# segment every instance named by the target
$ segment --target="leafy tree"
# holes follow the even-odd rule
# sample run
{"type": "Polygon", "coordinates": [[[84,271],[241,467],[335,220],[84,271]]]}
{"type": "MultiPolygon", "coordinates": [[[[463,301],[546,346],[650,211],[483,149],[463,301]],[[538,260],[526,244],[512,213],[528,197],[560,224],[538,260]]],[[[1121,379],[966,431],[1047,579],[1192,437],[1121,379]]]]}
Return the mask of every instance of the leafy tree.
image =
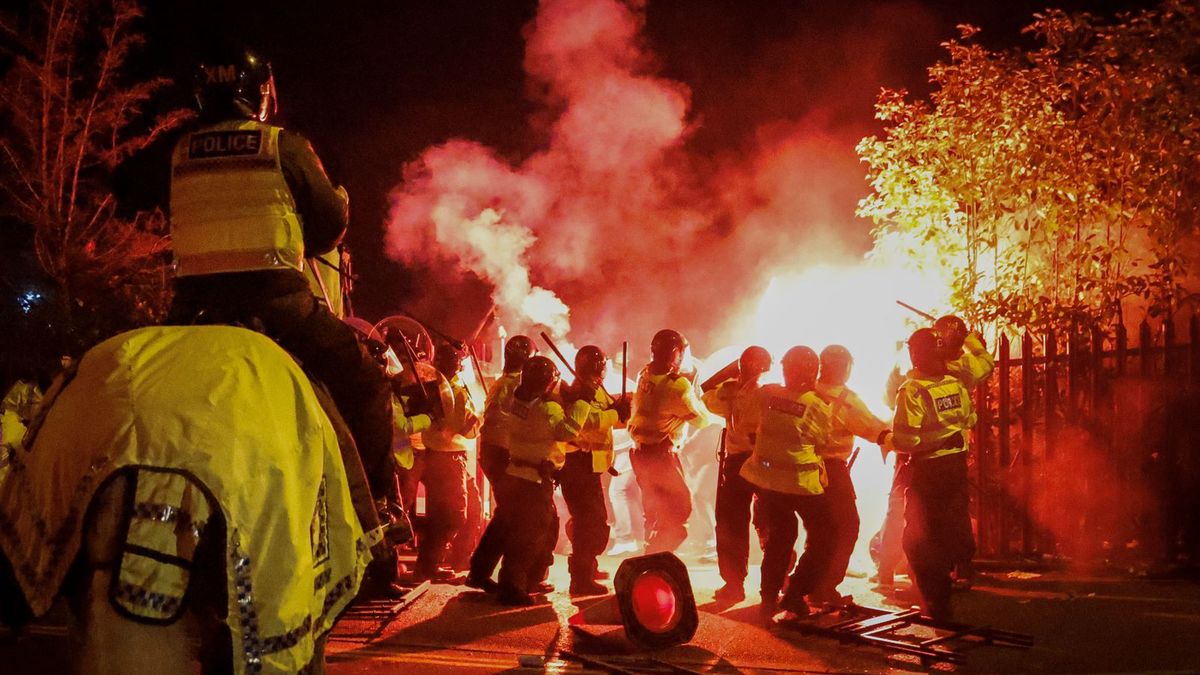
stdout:
{"type": "Polygon", "coordinates": [[[869,169],[872,193],[859,204],[859,214],[874,219],[878,254],[898,252],[914,265],[947,269],[955,307],[975,321],[998,320],[1013,326],[1034,328],[1105,325],[1122,316],[1122,304],[1137,298],[1151,314],[1171,313],[1186,296],[1196,242],[1200,128],[1200,14],[1193,3],[1169,0],[1160,7],[1106,21],[1091,15],[1048,10],[1024,30],[1039,43],[1034,49],[989,50],[973,40],[979,29],[960,25],[960,38],[944,43],[950,58],[928,69],[934,90],[927,101],[910,99],[904,91],[884,91],[877,105],[877,116],[886,123],[883,136],[863,139],[857,150],[869,169]]]}
{"type": "Polygon", "coordinates": [[[33,228],[33,247],[38,263],[59,286],[70,328],[84,344],[131,325],[154,320],[166,305],[166,223],[162,212],[140,213],[131,218],[119,218],[109,183],[113,169],[122,161],[183,121],[187,114],[177,110],[153,117],[147,111],[168,80],[133,81],[126,75],[128,57],[144,41],[135,24],[142,14],[138,0],[38,0],[25,14],[0,16],[0,34],[10,46],[8,67],[0,82],[3,130],[0,140],[0,210],[33,228]]]}

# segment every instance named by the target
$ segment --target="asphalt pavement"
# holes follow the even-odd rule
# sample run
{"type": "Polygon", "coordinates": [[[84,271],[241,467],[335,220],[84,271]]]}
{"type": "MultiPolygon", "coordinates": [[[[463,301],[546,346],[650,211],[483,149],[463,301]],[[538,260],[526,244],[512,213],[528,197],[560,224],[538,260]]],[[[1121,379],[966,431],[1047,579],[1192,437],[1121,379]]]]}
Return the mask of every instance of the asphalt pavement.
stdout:
{"type": "MultiPolygon", "coordinates": [[[[930,669],[990,673],[1200,673],[1200,585],[1194,582],[1011,572],[981,573],[974,589],[955,596],[956,610],[960,621],[1032,635],[1035,642],[1030,649],[978,645],[965,651],[965,664],[929,664],[872,646],[853,644],[764,624],[759,617],[756,572],[747,580],[748,599],[728,608],[713,604],[712,591],[721,584],[714,564],[690,563],[689,571],[700,612],[699,631],[690,643],[651,653],[634,651],[619,627],[590,623],[587,635],[569,627],[582,611],[590,620],[606,612],[610,598],[569,599],[565,559],[559,556],[550,579],[561,590],[549,595],[545,604],[527,608],[506,608],[484,593],[451,584],[434,584],[408,608],[391,617],[354,608],[342,618],[329,641],[328,672],[334,675],[361,675],[391,673],[782,673],[868,673],[919,672],[930,669]]],[[[66,627],[61,610],[16,639],[0,637],[0,673],[27,675],[65,672],[66,627]]],[[[895,610],[911,606],[911,595],[877,592],[865,578],[850,578],[842,586],[859,604],[895,610]]],[[[614,573],[621,559],[605,557],[601,567],[614,573]]]]}
{"type": "MultiPolygon", "coordinates": [[[[1035,644],[1029,649],[975,645],[965,650],[965,665],[929,664],[872,646],[845,644],[825,636],[809,635],[764,624],[759,615],[756,571],[747,581],[748,599],[729,608],[714,605],[711,593],[721,584],[714,565],[691,563],[688,567],[701,616],[697,636],[687,644],[649,654],[633,651],[619,628],[592,627],[597,636],[581,634],[568,626],[582,608],[595,615],[608,599],[571,600],[563,590],[549,595],[546,605],[516,609],[504,607],[482,592],[451,585],[436,585],[387,625],[344,618],[330,641],[329,673],[340,675],[398,672],[444,673],[537,672],[890,673],[934,669],[967,672],[1037,673],[1042,672],[1200,672],[1200,584],[1018,572],[982,573],[974,589],[956,595],[958,618],[963,622],[1032,635],[1035,644]]],[[[911,591],[883,594],[862,577],[848,579],[841,588],[862,605],[897,610],[912,606],[911,591]]],[[[565,559],[558,558],[550,578],[560,590],[567,586],[565,559]]],[[[603,558],[601,567],[614,572],[621,559],[603,558]]]]}

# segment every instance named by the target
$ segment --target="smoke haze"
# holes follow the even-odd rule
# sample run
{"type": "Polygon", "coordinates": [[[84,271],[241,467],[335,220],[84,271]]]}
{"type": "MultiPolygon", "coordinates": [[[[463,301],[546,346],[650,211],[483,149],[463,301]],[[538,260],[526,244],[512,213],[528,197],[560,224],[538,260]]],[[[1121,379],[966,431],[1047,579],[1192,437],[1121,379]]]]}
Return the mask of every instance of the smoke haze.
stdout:
{"type": "MultiPolygon", "coordinates": [[[[723,100],[709,100],[697,111],[688,85],[662,75],[663,66],[645,39],[645,8],[639,3],[614,0],[545,0],[525,32],[528,91],[540,107],[529,121],[529,133],[545,136],[543,148],[514,162],[478,143],[458,139],[430,148],[405,167],[403,182],[393,193],[387,237],[388,254],[408,264],[426,266],[451,284],[462,274],[483,277],[492,287],[502,324],[511,332],[542,326],[578,344],[616,345],[622,338],[643,349],[653,331],[668,326],[685,331],[702,354],[738,333],[729,323],[762,294],[773,276],[797,271],[813,263],[861,259],[869,243],[867,223],[853,218],[854,206],[867,189],[853,146],[870,129],[863,110],[850,117],[847,108],[869,107],[887,79],[889,57],[915,38],[935,44],[933,22],[919,6],[902,2],[872,11],[836,40],[804,33],[769,41],[744,62],[716,75],[723,100]],[[740,118],[757,120],[752,134],[728,141],[711,135],[736,127],[740,118]]],[[[813,288],[812,293],[832,293],[837,289],[813,288]]]]}

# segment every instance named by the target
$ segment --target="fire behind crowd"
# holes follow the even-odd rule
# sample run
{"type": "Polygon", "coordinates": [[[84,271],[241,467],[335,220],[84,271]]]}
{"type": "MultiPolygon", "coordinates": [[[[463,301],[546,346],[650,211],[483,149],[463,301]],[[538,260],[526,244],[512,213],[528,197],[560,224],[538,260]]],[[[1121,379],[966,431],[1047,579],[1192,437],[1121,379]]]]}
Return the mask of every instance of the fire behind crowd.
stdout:
{"type": "Polygon", "coordinates": [[[1200,8],[1186,0],[1121,7],[938,9],[916,2],[808,6],[621,0],[542,0],[501,8],[369,9],[359,18],[226,5],[150,8],[132,0],[35,0],[0,17],[4,242],[18,261],[7,270],[0,498],[0,654],[24,672],[299,672],[594,670],[602,672],[883,671],[895,666],[1016,672],[1200,670],[1184,639],[1200,610],[1195,578],[1200,547],[1200,316],[1197,306],[1200,8]],[[380,78],[399,71],[426,92],[396,96],[380,78]]]}

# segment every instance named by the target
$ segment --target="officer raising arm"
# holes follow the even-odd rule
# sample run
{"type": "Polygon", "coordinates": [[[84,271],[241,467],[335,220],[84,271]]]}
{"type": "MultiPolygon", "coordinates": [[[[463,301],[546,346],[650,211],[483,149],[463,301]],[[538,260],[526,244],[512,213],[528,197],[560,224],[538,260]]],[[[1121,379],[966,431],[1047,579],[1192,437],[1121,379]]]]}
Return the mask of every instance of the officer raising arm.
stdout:
{"type": "Polygon", "coordinates": [[[826,493],[835,534],[833,557],[829,575],[814,594],[819,601],[841,604],[842,599],[835,589],[844,579],[859,533],[860,524],[854,487],[847,462],[852,451],[855,436],[885,447],[890,434],[888,424],[877,418],[854,391],[846,385],[854,361],[849,351],[842,345],[830,345],[820,353],[820,373],[816,388],[817,393],[831,406],[832,427],[828,442],[818,447],[818,454],[822,457],[828,477],[826,493]]]}
{"type": "Polygon", "coordinates": [[[681,333],[665,328],[654,335],[651,345],[652,361],[639,373],[637,389],[632,402],[632,415],[628,426],[635,445],[631,455],[632,468],[642,493],[647,553],[674,552],[687,536],[687,523],[691,513],[691,494],[686,482],[678,455],[688,422],[704,427],[709,421],[703,404],[695,393],[691,382],[678,372],[687,344],[681,333]]]}
{"type": "Polygon", "coordinates": [[[987,378],[994,371],[994,358],[988,350],[982,334],[977,331],[970,331],[960,316],[946,315],[936,320],[933,328],[943,340],[947,363],[947,372],[957,378],[969,389],[974,387],[987,378]]]}
{"type": "Polygon", "coordinates": [[[908,456],[911,466],[910,486],[907,493],[903,547],[912,568],[924,613],[937,620],[951,620],[951,570],[958,561],[970,559],[974,546],[968,509],[967,444],[966,434],[975,424],[977,419],[968,391],[961,381],[947,372],[943,341],[933,329],[920,329],[909,338],[909,350],[914,369],[900,390],[893,428],[895,450],[908,456]]]}
{"type": "Polygon", "coordinates": [[[825,484],[821,459],[816,452],[817,447],[827,443],[830,426],[830,408],[814,391],[820,363],[816,353],[808,347],[798,346],[789,350],[782,359],[784,383],[764,385],[758,395],[759,420],[753,454],[742,466],[741,476],[754,485],[759,498],[756,517],[763,553],[761,569],[761,614],[764,619],[772,618],[780,607],[786,612],[782,620],[794,620],[809,614],[805,595],[813,592],[827,575],[831,560],[833,530],[830,521],[828,502],[823,496],[825,484]],[[806,533],[805,548],[788,580],[786,594],[780,598],[798,534],[797,515],[803,523],[806,533]]]}
{"type": "Polygon", "coordinates": [[[717,602],[736,603],[745,598],[744,581],[747,575],[750,540],[749,534],[754,487],[740,475],[741,468],[753,450],[758,421],[758,404],[759,380],[771,367],[771,356],[764,347],[752,346],[744,351],[738,361],[738,376],[704,393],[703,401],[710,411],[726,419],[726,427],[722,440],[724,445],[716,496],[715,527],[718,566],[724,585],[716,591],[714,598],[717,602]]]}

